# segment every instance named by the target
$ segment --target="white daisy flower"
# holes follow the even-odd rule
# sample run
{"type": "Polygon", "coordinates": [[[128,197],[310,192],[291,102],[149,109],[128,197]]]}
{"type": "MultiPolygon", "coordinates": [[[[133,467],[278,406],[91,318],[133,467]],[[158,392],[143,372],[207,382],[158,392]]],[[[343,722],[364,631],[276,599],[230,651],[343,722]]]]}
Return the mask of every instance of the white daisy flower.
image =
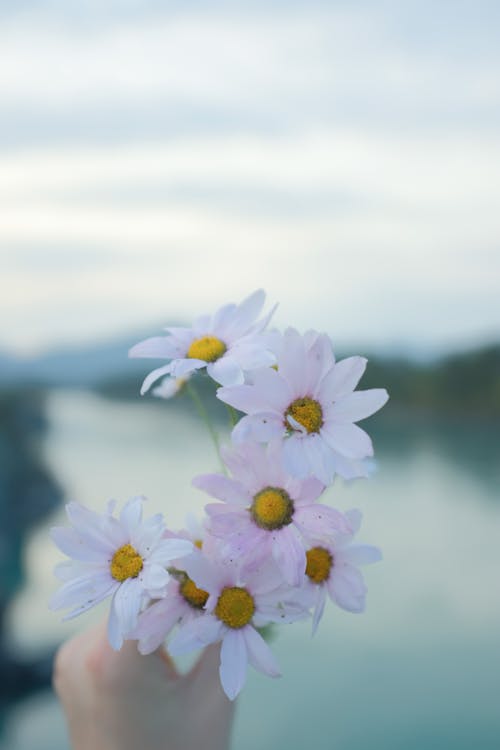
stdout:
{"type": "Polygon", "coordinates": [[[329,539],[325,537],[312,541],[306,553],[307,560],[305,580],[303,587],[304,593],[314,607],[312,628],[315,633],[323,613],[327,596],[341,608],[354,613],[361,613],[365,610],[366,586],[358,566],[381,561],[382,555],[378,548],[370,545],[354,544],[352,539],[361,526],[362,513],[358,510],[350,510],[345,514],[349,521],[352,529],[352,534],[336,534],[329,539]]]}
{"type": "Polygon", "coordinates": [[[69,619],[81,614],[108,597],[112,597],[108,626],[108,635],[111,646],[116,650],[120,649],[124,638],[136,626],[139,613],[145,600],[162,596],[170,577],[165,567],[171,560],[189,555],[193,549],[193,545],[189,540],[174,538],[164,538],[165,527],[160,514],[142,521],[142,506],[144,498],[135,496],[125,504],[118,519],[113,516],[114,502],[109,502],[106,515],[100,515],[75,502],[69,503],[66,509],[72,527],[56,527],[51,530],[52,539],[62,552],[72,559],[56,567],[55,575],[65,583],[53,596],[50,602],[51,609],[72,608],[64,619],[69,619]]]}
{"type": "Polygon", "coordinates": [[[226,386],[244,383],[246,372],[272,365],[276,359],[260,335],[267,325],[275,309],[261,319],[257,319],[265,303],[265,294],[263,290],[258,290],[237,305],[230,304],[223,306],[212,315],[204,315],[198,318],[191,327],[170,327],[166,328],[169,335],[164,337],[154,337],[136,344],[129,352],[129,357],[142,358],[170,359],[169,363],[151,372],[144,381],[140,393],[144,394],[157,379],[164,375],[181,378],[192,372],[205,368],[209,376],[218,383],[226,386]]]}
{"type": "Polygon", "coordinates": [[[310,332],[301,337],[295,329],[288,329],[282,339],[277,358],[277,367],[264,369],[253,374],[252,383],[219,388],[216,394],[221,400],[246,414],[231,433],[235,442],[255,441],[268,442],[274,438],[281,439],[283,447],[283,466],[290,474],[298,478],[313,476],[326,485],[331,484],[336,473],[347,479],[367,475],[363,460],[374,455],[370,437],[354,423],[371,415],[386,403],[388,395],[384,388],[353,392],[366,367],[366,358],[352,357],[336,363],[328,336],[310,332]]]}
{"type": "Polygon", "coordinates": [[[308,616],[307,609],[295,600],[289,587],[283,586],[281,574],[273,565],[253,571],[245,570],[236,565],[225,565],[193,555],[186,559],[186,571],[192,581],[209,595],[205,605],[205,614],[181,626],[168,647],[171,655],[177,655],[201,648],[211,643],[222,641],[220,667],[219,671],[222,687],[231,701],[238,695],[245,683],[248,661],[257,670],[271,677],[280,677],[279,667],[271,650],[256,628],[272,623],[289,623],[308,616]]]}

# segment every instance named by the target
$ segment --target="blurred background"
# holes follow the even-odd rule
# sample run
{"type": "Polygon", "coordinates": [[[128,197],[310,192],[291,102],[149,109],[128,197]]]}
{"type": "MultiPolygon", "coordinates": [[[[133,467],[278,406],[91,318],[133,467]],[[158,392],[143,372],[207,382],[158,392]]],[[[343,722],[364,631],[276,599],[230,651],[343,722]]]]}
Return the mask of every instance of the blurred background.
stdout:
{"type": "Polygon", "coordinates": [[[148,362],[126,359],[130,344],[264,286],[271,302],[280,301],[275,324],[329,332],[339,356],[362,354],[371,359],[362,387],[387,386],[392,401],[364,426],[374,437],[378,470],[370,482],[335,483],[328,500],[340,508],[360,507],[364,514],[363,540],[383,547],[385,562],[367,570],[368,610],[362,618],[330,608],[313,641],[307,624],[284,628],[275,644],[285,677],[275,682],[252,673],[240,702],[234,737],[234,750],[314,747],[318,750],[416,749],[491,750],[500,746],[499,441],[500,409],[500,163],[499,4],[493,1],[304,0],[234,2],[0,0],[0,674],[0,750],[67,750],[63,717],[49,687],[51,658],[58,643],[105,614],[105,607],[69,624],[46,608],[55,586],[51,568],[61,558],[48,539],[48,528],[63,521],[63,502],[72,498],[101,510],[107,498],[147,494],[151,510],[163,510],[171,526],[180,527],[188,510],[201,510],[206,499],[189,485],[194,474],[217,469],[210,442],[184,395],[172,403],[138,395],[148,362]]]}

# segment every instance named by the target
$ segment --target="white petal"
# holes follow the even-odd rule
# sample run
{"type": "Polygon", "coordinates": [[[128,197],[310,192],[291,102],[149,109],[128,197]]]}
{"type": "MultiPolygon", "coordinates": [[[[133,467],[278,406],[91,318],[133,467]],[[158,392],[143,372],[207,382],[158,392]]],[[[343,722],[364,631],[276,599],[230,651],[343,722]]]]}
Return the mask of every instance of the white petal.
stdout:
{"type": "Polygon", "coordinates": [[[329,591],[333,599],[341,608],[354,613],[364,612],[366,588],[362,575],[359,570],[349,565],[343,565],[338,568],[334,566],[328,585],[329,591]]]}
{"type": "Polygon", "coordinates": [[[136,625],[141,606],[143,594],[143,590],[140,581],[135,578],[129,578],[121,583],[113,598],[112,608],[114,608],[120,627],[121,635],[127,635],[136,625]]]}
{"type": "Polygon", "coordinates": [[[241,385],[244,383],[244,376],[240,364],[230,356],[224,356],[213,363],[210,363],[207,367],[207,373],[212,379],[223,386],[230,387],[230,386],[241,385]]]}
{"type": "Polygon", "coordinates": [[[312,629],[312,636],[316,633],[319,623],[323,615],[326,601],[326,587],[322,585],[318,586],[317,595],[315,606],[313,614],[312,629]]]}
{"type": "Polygon", "coordinates": [[[358,391],[354,392],[346,396],[335,402],[329,413],[329,417],[335,420],[336,423],[356,422],[365,418],[371,415],[380,409],[388,401],[388,395],[386,389],[370,389],[372,390],[358,391]]]}
{"type": "Polygon", "coordinates": [[[148,564],[142,571],[140,576],[143,587],[149,591],[154,591],[163,589],[169,581],[170,577],[169,573],[161,565],[152,563],[154,564],[148,564]]]}
{"type": "Polygon", "coordinates": [[[260,634],[252,627],[248,626],[243,631],[247,649],[249,661],[254,668],[270,677],[278,677],[282,675],[278,664],[270,648],[260,634]]]}
{"type": "Polygon", "coordinates": [[[144,498],[140,496],[137,496],[126,502],[120,514],[120,522],[127,532],[130,537],[133,534],[137,526],[141,523],[142,517],[142,510],[144,498]]]}
{"type": "Polygon", "coordinates": [[[305,478],[311,474],[311,469],[305,452],[303,443],[308,438],[300,438],[293,435],[285,439],[283,446],[283,463],[285,470],[289,472],[292,476],[299,478],[305,478]]]}
{"type": "Polygon", "coordinates": [[[65,527],[53,527],[50,531],[50,535],[53,541],[63,553],[75,560],[98,563],[105,562],[112,553],[111,545],[107,549],[97,544],[91,539],[85,538],[74,529],[65,527]]]}
{"type": "Polygon", "coordinates": [[[277,372],[272,367],[257,371],[254,375],[253,387],[257,388],[262,393],[266,395],[267,403],[274,409],[281,414],[284,412],[293,399],[293,393],[287,381],[277,372]]]}
{"type": "Polygon", "coordinates": [[[140,342],[132,347],[129,351],[128,356],[131,358],[153,358],[162,359],[167,358],[169,359],[175,356],[175,350],[169,337],[152,337],[140,342]]]}
{"type": "Polygon", "coordinates": [[[117,584],[111,577],[108,571],[98,570],[97,571],[88,573],[75,579],[68,581],[55,592],[50,599],[49,606],[52,610],[73,607],[77,604],[89,604],[92,606],[110,593],[117,584]]]}
{"type": "Polygon", "coordinates": [[[321,435],[333,450],[348,458],[357,459],[362,459],[373,455],[373,448],[371,440],[367,433],[356,425],[352,424],[338,424],[334,423],[323,427],[321,431],[321,435]]]}
{"type": "Polygon", "coordinates": [[[247,668],[247,652],[244,634],[236,630],[229,630],[225,635],[222,642],[220,667],[219,672],[222,686],[226,694],[230,700],[234,700],[241,690],[245,683],[247,668]]]}
{"type": "Polygon", "coordinates": [[[168,646],[169,653],[173,656],[184,654],[202,648],[210,643],[218,641],[220,637],[223,627],[221,622],[215,617],[209,614],[203,614],[198,617],[182,625],[168,646]]]}
{"type": "Polygon", "coordinates": [[[173,538],[162,540],[155,548],[149,557],[149,561],[162,565],[167,565],[170,561],[179,559],[191,554],[194,549],[194,547],[191,541],[182,539],[173,538]]]}
{"type": "Polygon", "coordinates": [[[364,357],[355,356],[337,362],[334,367],[324,378],[319,389],[318,394],[321,400],[332,402],[352,392],[358,383],[366,368],[367,361],[364,357]]]}
{"type": "Polygon", "coordinates": [[[345,512],[345,516],[346,516],[352,529],[353,536],[360,530],[362,521],[362,512],[358,509],[351,509],[345,512]]]}
{"type": "Polygon", "coordinates": [[[170,371],[171,375],[177,378],[182,378],[192,372],[206,366],[206,361],[194,358],[183,359],[178,359],[172,362],[170,366],[170,371]]]}
{"type": "Polygon", "coordinates": [[[231,326],[230,335],[236,334],[241,335],[245,333],[258,316],[264,306],[265,300],[265,293],[263,289],[258,289],[242,301],[238,306],[235,313],[233,325],[231,326]]]}
{"type": "Polygon", "coordinates": [[[371,545],[354,545],[354,544],[342,549],[342,559],[354,566],[370,564],[380,561],[382,558],[382,554],[379,548],[371,545]]]}
{"type": "Polygon", "coordinates": [[[140,392],[143,396],[149,389],[153,383],[161,377],[165,375],[170,374],[171,366],[172,365],[168,364],[154,370],[146,376],[141,387],[140,392]]]}
{"type": "Polygon", "coordinates": [[[113,598],[109,612],[107,630],[108,640],[112,648],[117,651],[120,650],[123,643],[123,638],[121,624],[118,618],[114,605],[114,598],[113,598]]]}
{"type": "Polygon", "coordinates": [[[337,510],[321,503],[315,503],[311,505],[297,508],[294,515],[294,522],[306,536],[311,537],[318,536],[321,538],[329,537],[337,532],[346,533],[351,533],[351,528],[345,516],[337,510]]]}
{"type": "Polygon", "coordinates": [[[279,437],[283,434],[283,430],[282,417],[274,413],[266,412],[262,412],[257,415],[248,416],[241,419],[232,431],[232,439],[235,444],[252,440],[259,442],[268,442],[273,439],[279,437]]]}

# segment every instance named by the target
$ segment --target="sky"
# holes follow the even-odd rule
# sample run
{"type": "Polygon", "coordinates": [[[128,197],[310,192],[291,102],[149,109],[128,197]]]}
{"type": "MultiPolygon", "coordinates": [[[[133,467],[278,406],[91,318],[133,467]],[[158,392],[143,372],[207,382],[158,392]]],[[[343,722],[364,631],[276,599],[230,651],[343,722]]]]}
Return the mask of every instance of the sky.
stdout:
{"type": "Polygon", "coordinates": [[[233,2],[86,1],[0,2],[0,350],[28,356],[48,349],[106,339],[136,331],[158,333],[161,327],[240,299],[261,286],[280,304],[275,323],[328,331],[339,346],[428,356],[500,339],[500,83],[499,6],[496,2],[303,1],[233,2]]]}

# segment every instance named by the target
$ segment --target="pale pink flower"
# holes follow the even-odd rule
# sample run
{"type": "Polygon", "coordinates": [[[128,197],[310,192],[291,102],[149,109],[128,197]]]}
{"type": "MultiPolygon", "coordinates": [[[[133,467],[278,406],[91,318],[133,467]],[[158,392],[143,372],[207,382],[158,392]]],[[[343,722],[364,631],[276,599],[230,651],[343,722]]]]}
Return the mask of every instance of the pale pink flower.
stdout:
{"type": "Polygon", "coordinates": [[[306,573],[302,590],[310,604],[314,607],[313,618],[313,633],[315,632],[323,614],[327,596],[341,608],[354,613],[361,613],[365,610],[366,587],[358,566],[378,562],[382,556],[380,550],[375,546],[353,543],[353,538],[360,528],[362,515],[357,509],[345,512],[352,528],[352,534],[335,534],[328,540],[325,536],[310,540],[308,544],[306,573]]]}
{"type": "Polygon", "coordinates": [[[278,347],[277,368],[263,369],[253,374],[252,383],[219,388],[216,394],[220,399],[246,414],[233,430],[233,439],[236,443],[251,440],[265,442],[280,438],[283,446],[283,466],[289,473],[298,478],[315,477],[326,485],[331,484],[336,473],[347,479],[367,475],[362,460],[374,454],[370,436],[354,423],[371,415],[383,406],[389,397],[384,388],[353,392],[366,367],[366,358],[351,357],[336,363],[328,336],[310,332],[301,337],[294,329],[287,329],[278,347]]]}
{"type": "Polygon", "coordinates": [[[237,559],[241,557],[260,565],[265,558],[273,557],[287,584],[298,587],[303,578],[306,562],[304,535],[332,534],[336,531],[350,532],[350,527],[344,516],[336,510],[317,502],[324,489],[324,485],[313,477],[301,480],[290,476],[282,467],[280,441],[273,441],[267,447],[257,443],[246,443],[222,452],[224,461],[232,474],[232,478],[219,474],[209,474],[196,477],[192,484],[225,503],[209,504],[204,508],[210,517],[210,532],[225,541],[220,550],[224,557],[237,559]]]}
{"type": "Polygon", "coordinates": [[[237,305],[232,303],[222,307],[212,315],[204,315],[195,320],[191,327],[167,327],[168,336],[150,338],[135,345],[129,352],[130,357],[138,358],[169,359],[169,363],[151,372],[145,379],[140,392],[145,393],[160,376],[169,375],[175,378],[183,378],[197,370],[205,369],[209,376],[218,383],[224,385],[232,385],[244,382],[246,372],[273,364],[275,359],[261,335],[274,311],[274,307],[264,318],[257,319],[265,303],[265,294],[263,290],[258,290],[237,305]]]}
{"type": "Polygon", "coordinates": [[[205,613],[181,626],[168,647],[171,654],[176,655],[202,648],[211,643],[222,642],[219,674],[222,686],[227,696],[232,700],[239,694],[245,682],[248,663],[261,672],[271,677],[280,677],[280,670],[271,650],[256,628],[272,623],[287,623],[306,617],[308,613],[304,606],[296,602],[290,589],[284,586],[279,571],[272,565],[249,571],[237,565],[226,565],[192,555],[186,560],[186,572],[199,588],[209,593],[205,608],[205,613]]]}

